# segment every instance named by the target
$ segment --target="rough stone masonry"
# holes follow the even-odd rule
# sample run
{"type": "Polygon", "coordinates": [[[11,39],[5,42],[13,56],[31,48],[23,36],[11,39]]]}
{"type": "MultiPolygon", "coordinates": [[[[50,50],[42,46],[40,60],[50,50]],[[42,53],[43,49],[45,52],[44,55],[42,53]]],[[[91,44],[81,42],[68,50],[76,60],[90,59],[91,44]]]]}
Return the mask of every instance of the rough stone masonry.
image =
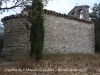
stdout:
{"type": "MultiPolygon", "coordinates": [[[[44,9],[44,14],[45,12],[44,19],[45,35],[44,48],[43,53],[95,53],[94,48],[94,24],[90,21],[84,19],[80,19],[75,17],[64,14],[58,13],[54,11],[44,9]]],[[[29,33],[26,28],[25,25],[25,23],[28,21],[24,18],[27,16],[27,12],[26,9],[28,8],[25,8],[22,12],[21,14],[8,16],[2,19],[2,21],[4,25],[5,29],[4,38],[4,47],[2,51],[2,54],[13,55],[19,54],[23,54],[29,52],[30,48],[29,39],[29,33]]]]}

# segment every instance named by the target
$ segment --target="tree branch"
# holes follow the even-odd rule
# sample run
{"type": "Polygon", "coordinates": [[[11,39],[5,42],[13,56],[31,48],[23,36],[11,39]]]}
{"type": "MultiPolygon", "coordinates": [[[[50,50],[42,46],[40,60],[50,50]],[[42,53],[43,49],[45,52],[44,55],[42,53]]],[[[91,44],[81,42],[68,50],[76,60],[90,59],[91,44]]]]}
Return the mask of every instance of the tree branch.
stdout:
{"type": "Polygon", "coordinates": [[[22,5],[26,4],[27,2],[27,4],[32,2],[23,1],[25,2],[23,2],[19,4],[17,4],[17,1],[14,6],[1,8],[0,6],[0,10],[11,9],[18,7],[22,7],[22,5]]]}
{"type": "Polygon", "coordinates": [[[15,8],[16,7],[20,7],[18,6],[14,6],[10,7],[0,8],[0,10],[9,9],[15,8]]]}

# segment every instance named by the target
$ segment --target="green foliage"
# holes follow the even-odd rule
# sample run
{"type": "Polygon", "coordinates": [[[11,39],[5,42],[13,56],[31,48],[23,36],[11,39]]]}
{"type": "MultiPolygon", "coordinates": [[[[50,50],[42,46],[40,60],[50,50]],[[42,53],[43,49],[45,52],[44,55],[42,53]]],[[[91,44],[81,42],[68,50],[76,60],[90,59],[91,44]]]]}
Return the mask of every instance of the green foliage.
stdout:
{"type": "Polygon", "coordinates": [[[95,3],[92,9],[92,12],[88,15],[90,15],[92,21],[96,23],[100,21],[100,2],[99,4],[95,3]]]}
{"type": "Polygon", "coordinates": [[[34,0],[32,3],[32,10],[29,11],[28,16],[28,20],[32,25],[31,24],[30,35],[31,49],[30,55],[32,59],[33,55],[35,55],[36,59],[39,60],[42,58],[42,53],[44,42],[44,30],[43,21],[44,23],[43,16],[43,7],[42,0],[34,0]]]}
{"type": "Polygon", "coordinates": [[[25,25],[28,31],[30,30],[29,24],[27,22],[25,25]]]}
{"type": "Polygon", "coordinates": [[[92,9],[92,12],[88,15],[90,15],[91,19],[94,23],[95,33],[95,52],[100,52],[100,2],[99,4],[95,3],[92,9]]]}
{"type": "Polygon", "coordinates": [[[0,53],[2,51],[3,45],[3,39],[0,38],[0,53]]]}

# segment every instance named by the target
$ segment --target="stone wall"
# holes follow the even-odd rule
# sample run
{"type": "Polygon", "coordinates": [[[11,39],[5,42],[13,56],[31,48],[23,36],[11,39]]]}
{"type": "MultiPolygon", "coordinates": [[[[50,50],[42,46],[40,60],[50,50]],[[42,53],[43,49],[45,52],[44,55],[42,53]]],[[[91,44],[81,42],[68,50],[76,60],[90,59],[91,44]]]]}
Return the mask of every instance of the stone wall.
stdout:
{"type": "Polygon", "coordinates": [[[49,15],[46,15],[45,18],[45,37],[44,52],[57,53],[55,52],[62,53],[94,53],[94,25],[92,24],[74,20],[62,18],[63,17],[57,17],[49,15]]]}
{"type": "MultiPolygon", "coordinates": [[[[44,18],[45,35],[44,48],[43,53],[94,53],[94,25],[93,23],[88,21],[82,20],[65,15],[45,10],[44,13],[45,13],[44,18]]],[[[12,55],[19,54],[23,54],[29,52],[30,47],[29,42],[29,33],[26,28],[25,26],[25,22],[27,22],[25,18],[26,17],[19,17],[23,14],[18,15],[20,16],[13,16],[5,17],[3,20],[4,26],[5,26],[4,43],[4,47],[2,51],[3,54],[12,55]]]]}
{"type": "Polygon", "coordinates": [[[89,20],[89,6],[87,5],[82,5],[80,6],[75,6],[68,14],[68,15],[73,16],[80,19],[81,18],[85,20],[89,20]],[[80,15],[81,15],[81,16],[80,17],[80,15]]]}
{"type": "Polygon", "coordinates": [[[12,18],[14,19],[10,19],[4,22],[5,31],[4,29],[5,33],[4,31],[4,47],[2,51],[2,54],[11,55],[20,54],[24,54],[28,52],[29,50],[29,33],[26,28],[25,26],[26,20],[27,19],[21,18],[12,18]]]}

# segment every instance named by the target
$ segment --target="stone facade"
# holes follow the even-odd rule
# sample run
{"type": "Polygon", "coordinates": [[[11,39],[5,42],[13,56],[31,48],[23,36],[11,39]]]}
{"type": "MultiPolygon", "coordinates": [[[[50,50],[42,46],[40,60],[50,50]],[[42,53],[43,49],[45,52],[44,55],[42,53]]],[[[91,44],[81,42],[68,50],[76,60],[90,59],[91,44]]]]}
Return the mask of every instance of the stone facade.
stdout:
{"type": "Polygon", "coordinates": [[[25,25],[26,19],[22,18],[13,18],[15,19],[10,19],[4,22],[5,31],[4,29],[5,33],[4,31],[4,47],[2,51],[2,54],[12,55],[15,54],[13,55],[18,54],[23,54],[28,52],[29,50],[29,33],[26,28],[25,25]]]}
{"type": "Polygon", "coordinates": [[[82,6],[75,6],[68,14],[68,15],[73,16],[80,19],[80,18],[85,20],[89,20],[89,6],[85,5],[80,5],[82,6]],[[81,18],[81,16],[82,16],[82,17],[81,18]]]}
{"type": "MultiPolygon", "coordinates": [[[[89,21],[83,20],[73,17],[63,14],[58,13],[53,11],[45,10],[44,9],[45,16],[44,14],[44,19],[45,35],[44,48],[43,53],[94,53],[94,25],[93,23],[89,21]]],[[[8,55],[17,54],[23,54],[29,52],[30,47],[29,42],[29,33],[26,28],[25,25],[25,24],[27,21],[25,18],[26,12],[22,12],[22,13],[18,15],[14,15],[3,18],[2,21],[3,22],[5,27],[4,40],[4,47],[2,51],[3,54],[10,54],[8,55]]]]}
{"type": "Polygon", "coordinates": [[[45,15],[45,40],[44,48],[44,52],[57,53],[55,52],[62,53],[94,53],[94,25],[92,24],[78,21],[69,19],[61,18],[49,15],[45,15]]]}

